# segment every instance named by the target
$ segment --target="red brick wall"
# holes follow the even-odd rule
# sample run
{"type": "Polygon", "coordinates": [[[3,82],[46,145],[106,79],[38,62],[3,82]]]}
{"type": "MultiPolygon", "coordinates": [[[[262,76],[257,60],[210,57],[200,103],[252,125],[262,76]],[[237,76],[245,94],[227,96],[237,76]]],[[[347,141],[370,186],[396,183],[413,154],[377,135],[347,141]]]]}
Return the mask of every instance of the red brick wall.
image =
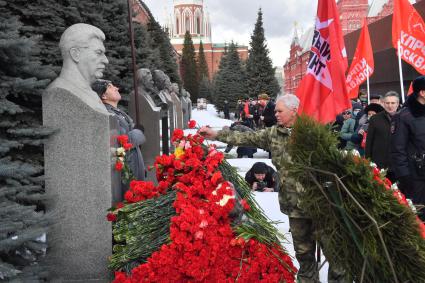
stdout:
{"type": "Polygon", "coordinates": [[[305,52],[301,54],[302,50],[300,46],[296,45],[292,45],[291,48],[290,57],[284,66],[284,84],[283,88],[285,93],[289,93],[294,94],[302,78],[306,72],[309,56],[309,52],[305,52]]]}
{"type": "Polygon", "coordinates": [[[366,17],[368,12],[369,7],[368,4],[368,0],[341,0],[337,2],[337,6],[340,17],[341,28],[344,35],[360,28],[364,17],[366,17]]]}
{"type": "Polygon", "coordinates": [[[137,0],[132,0],[133,17],[133,21],[135,21],[143,25],[146,25],[149,21],[150,19],[148,14],[138,2],[137,0]]]}

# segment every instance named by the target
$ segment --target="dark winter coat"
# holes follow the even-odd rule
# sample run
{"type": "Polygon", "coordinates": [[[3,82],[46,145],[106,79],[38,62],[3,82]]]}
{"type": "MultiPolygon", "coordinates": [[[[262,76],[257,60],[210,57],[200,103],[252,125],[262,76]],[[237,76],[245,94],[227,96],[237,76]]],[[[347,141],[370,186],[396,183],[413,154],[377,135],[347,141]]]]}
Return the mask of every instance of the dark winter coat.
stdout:
{"type": "Polygon", "coordinates": [[[230,119],[230,114],[229,105],[228,103],[224,103],[223,110],[225,120],[226,119],[230,119]]]}
{"type": "MultiPolygon", "coordinates": [[[[279,186],[277,185],[278,181],[276,178],[277,178],[277,172],[271,167],[267,165],[267,170],[265,178],[263,181],[266,183],[268,188],[273,188],[277,193],[279,190],[279,186]]],[[[255,175],[252,171],[252,167],[246,174],[245,176],[245,180],[252,188],[252,186],[254,182],[258,182],[256,178],[255,179],[255,175]]]]}
{"type": "Polygon", "coordinates": [[[275,115],[275,103],[272,101],[270,99],[264,108],[262,115],[264,118],[263,122],[266,127],[271,127],[277,123],[277,121],[275,115]]]}
{"type": "Polygon", "coordinates": [[[108,104],[105,104],[106,109],[118,119],[119,127],[119,135],[126,134],[129,138],[129,142],[133,144],[133,148],[127,153],[126,158],[129,167],[132,173],[137,180],[146,180],[146,170],[143,158],[140,147],[146,140],[144,133],[138,129],[134,129],[134,124],[132,119],[123,111],[108,104]]]}
{"type": "Polygon", "coordinates": [[[372,162],[376,163],[378,167],[382,169],[386,169],[390,167],[390,163],[391,132],[391,117],[385,110],[371,117],[369,123],[366,140],[365,155],[366,158],[370,158],[372,162]]]}
{"type": "Polygon", "coordinates": [[[420,104],[417,100],[417,94],[412,94],[408,99],[405,105],[394,117],[392,125],[392,135],[391,154],[393,169],[396,177],[410,176],[414,179],[419,179],[425,181],[425,168],[422,170],[417,170],[415,159],[415,155],[422,157],[425,153],[425,105],[420,104]]]}

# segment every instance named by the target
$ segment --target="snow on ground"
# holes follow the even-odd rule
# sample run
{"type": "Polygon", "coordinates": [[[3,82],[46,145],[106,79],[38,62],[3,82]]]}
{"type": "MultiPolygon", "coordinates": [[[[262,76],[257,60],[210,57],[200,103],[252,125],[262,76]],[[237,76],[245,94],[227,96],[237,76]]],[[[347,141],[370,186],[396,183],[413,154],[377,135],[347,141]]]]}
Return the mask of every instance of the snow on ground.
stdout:
{"type": "MultiPolygon", "coordinates": [[[[287,251],[292,256],[294,264],[298,267],[298,263],[295,258],[295,254],[292,243],[292,238],[289,229],[289,221],[287,216],[280,212],[278,200],[278,193],[273,192],[261,193],[256,191],[255,196],[256,201],[263,210],[268,218],[273,221],[280,223],[275,224],[279,231],[284,235],[287,240],[282,243],[287,251]]],[[[197,122],[197,127],[205,126],[207,125],[216,130],[220,130],[223,126],[230,126],[233,121],[225,119],[221,118],[215,109],[214,105],[208,104],[206,110],[202,110],[192,109],[192,119],[197,122]]],[[[265,150],[258,149],[253,158],[237,158],[236,147],[234,147],[226,156],[227,160],[232,166],[236,167],[239,174],[244,177],[246,172],[250,169],[255,162],[261,161],[275,168],[270,159],[268,159],[268,154],[265,150]]],[[[328,267],[326,263],[320,271],[320,278],[321,282],[327,282],[327,271],[328,267]]],[[[207,141],[207,143],[212,143],[217,145],[218,150],[222,151],[226,148],[226,144],[218,141],[207,141]]],[[[186,129],[185,134],[196,133],[196,129],[186,129]]],[[[322,255],[322,261],[324,261],[323,253],[322,255]]]]}

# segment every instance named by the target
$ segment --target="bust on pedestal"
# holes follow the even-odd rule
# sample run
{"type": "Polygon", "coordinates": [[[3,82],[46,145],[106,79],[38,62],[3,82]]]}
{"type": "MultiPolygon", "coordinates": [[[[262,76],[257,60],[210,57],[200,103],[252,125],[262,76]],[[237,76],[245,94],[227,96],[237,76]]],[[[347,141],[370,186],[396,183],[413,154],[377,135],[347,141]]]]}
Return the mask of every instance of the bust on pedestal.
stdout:
{"type": "Polygon", "coordinates": [[[109,282],[110,276],[107,267],[107,258],[112,254],[112,231],[110,223],[105,220],[106,210],[111,207],[113,200],[113,178],[117,183],[116,173],[112,173],[111,147],[113,131],[117,131],[116,124],[90,86],[97,78],[101,78],[108,61],[103,43],[105,36],[101,30],[93,26],[80,23],[71,26],[62,34],[59,45],[63,59],[63,64],[60,76],[50,84],[43,95],[43,125],[60,130],[45,145],[45,161],[46,193],[52,198],[46,209],[58,217],[48,236],[49,247],[47,255],[52,280],[79,282],[109,282]]]}

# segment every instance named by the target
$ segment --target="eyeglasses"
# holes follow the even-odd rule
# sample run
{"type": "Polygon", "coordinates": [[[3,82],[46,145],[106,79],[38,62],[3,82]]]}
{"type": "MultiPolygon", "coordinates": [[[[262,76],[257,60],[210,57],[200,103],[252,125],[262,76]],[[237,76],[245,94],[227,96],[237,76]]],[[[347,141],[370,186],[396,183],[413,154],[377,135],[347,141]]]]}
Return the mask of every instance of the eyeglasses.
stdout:
{"type": "Polygon", "coordinates": [[[342,114],[344,115],[348,115],[352,113],[349,111],[344,112],[342,114]]]}

